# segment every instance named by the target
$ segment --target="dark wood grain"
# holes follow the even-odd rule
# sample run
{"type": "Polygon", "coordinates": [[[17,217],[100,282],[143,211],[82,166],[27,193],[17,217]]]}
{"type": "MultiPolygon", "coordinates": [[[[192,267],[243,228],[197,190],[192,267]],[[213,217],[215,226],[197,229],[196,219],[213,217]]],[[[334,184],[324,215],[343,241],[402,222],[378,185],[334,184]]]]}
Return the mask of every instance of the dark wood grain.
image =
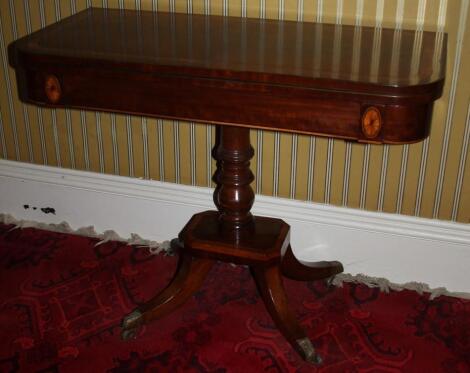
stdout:
{"type": "Polygon", "coordinates": [[[223,17],[113,10],[89,9],[17,41],[9,46],[9,61],[16,70],[19,95],[23,101],[45,106],[100,110],[213,123],[217,123],[217,139],[213,154],[216,162],[214,201],[218,211],[207,211],[193,216],[171,245],[180,251],[180,262],[174,279],[166,289],[124,319],[122,337],[128,340],[140,325],[162,317],[177,308],[199,288],[215,260],[249,265],[261,296],[275,324],[297,352],[312,364],[321,362],[311,342],[289,309],[281,275],[297,280],[316,280],[336,275],[344,269],[338,261],[301,264],[290,248],[290,227],[284,220],[251,215],[254,199],[250,162],[254,152],[250,144],[249,128],[259,128],[319,135],[373,143],[407,143],[422,140],[429,134],[433,101],[441,96],[445,71],[446,35],[429,32],[223,17]]]}
{"type": "Polygon", "coordinates": [[[211,258],[244,265],[267,263],[280,263],[281,253],[286,251],[290,237],[290,226],[282,220],[266,217],[256,216],[250,224],[242,227],[242,229],[226,229],[224,225],[219,224],[219,213],[215,211],[206,211],[194,215],[180,233],[179,238],[184,244],[184,249],[194,255],[211,258]]]}
{"type": "Polygon", "coordinates": [[[428,135],[433,101],[441,96],[445,70],[446,35],[429,32],[401,31],[386,29],[212,16],[95,9],[91,8],[17,41],[9,46],[10,63],[16,68],[20,97],[24,101],[46,106],[101,110],[168,118],[278,130],[377,143],[407,143],[419,141],[428,135]],[[362,132],[361,114],[368,106],[381,106],[382,126],[380,133],[371,139],[362,132]],[[60,99],[52,100],[45,93],[46,79],[53,74],[63,90],[60,99]]]}
{"type": "Polygon", "coordinates": [[[123,324],[123,334],[130,334],[134,337],[134,332],[142,325],[166,316],[183,304],[198,290],[215,262],[211,259],[194,257],[188,253],[181,250],[179,242],[175,240],[172,243],[173,250],[180,252],[178,265],[174,277],[167,287],[132,313],[137,316],[127,319],[123,324]]]}
{"type": "Polygon", "coordinates": [[[213,178],[217,185],[214,194],[214,202],[220,213],[219,220],[229,229],[236,229],[248,224],[252,223],[252,216],[250,211],[255,199],[254,192],[250,184],[254,180],[254,176],[250,168],[250,161],[254,154],[254,150],[250,143],[250,136],[248,128],[233,127],[223,127],[218,127],[217,145],[214,150],[213,155],[217,162],[217,170],[213,178]]]}
{"type": "Polygon", "coordinates": [[[281,265],[280,265],[282,274],[286,277],[298,281],[313,281],[332,277],[344,271],[343,265],[337,261],[307,262],[300,262],[295,256],[290,245],[289,245],[281,260],[281,265]]]}
{"type": "Polygon", "coordinates": [[[321,359],[316,353],[307,335],[300,325],[291,309],[289,308],[287,296],[283,285],[281,272],[279,266],[270,265],[272,266],[252,266],[251,271],[257,285],[258,290],[270,315],[276,326],[291,345],[304,359],[312,363],[320,363],[321,359]],[[306,347],[303,342],[308,342],[306,347]]]}
{"type": "MultiPolygon", "coordinates": [[[[445,56],[439,49],[437,65],[432,64],[436,47],[444,50],[445,42],[440,48],[436,41],[436,33],[329,24],[199,15],[175,14],[159,12],[91,8],[23,39],[17,43],[17,50],[28,54],[30,61],[40,62],[47,58],[61,60],[86,60],[88,64],[100,67],[108,63],[114,63],[119,67],[125,66],[144,73],[157,72],[248,81],[269,82],[317,88],[321,79],[320,88],[336,88],[335,80],[366,85],[377,91],[386,87],[415,89],[419,86],[434,83],[444,78],[445,56]],[[398,64],[395,69],[391,60],[393,39],[400,37],[400,45],[396,59],[398,64]],[[413,46],[417,38],[422,48],[417,61],[413,61],[413,46]],[[374,43],[379,45],[377,69],[372,70],[374,43]],[[358,52],[361,66],[353,67],[354,59],[358,52]],[[413,65],[417,63],[417,70],[412,73],[413,65]]],[[[20,53],[19,58],[27,57],[20,53]]]]}

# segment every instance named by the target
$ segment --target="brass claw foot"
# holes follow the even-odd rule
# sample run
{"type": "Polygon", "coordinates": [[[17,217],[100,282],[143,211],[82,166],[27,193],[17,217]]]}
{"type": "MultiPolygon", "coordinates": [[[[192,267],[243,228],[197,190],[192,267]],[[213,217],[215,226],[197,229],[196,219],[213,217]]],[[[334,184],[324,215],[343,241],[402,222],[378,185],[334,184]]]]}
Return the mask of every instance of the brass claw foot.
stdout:
{"type": "Polygon", "coordinates": [[[296,341],[299,348],[304,359],[308,362],[315,365],[319,365],[322,364],[322,360],[321,356],[317,354],[312,344],[312,343],[308,337],[304,337],[306,338],[299,339],[296,341]]]}
{"type": "Polygon", "coordinates": [[[140,322],[142,314],[139,310],[135,310],[123,319],[122,325],[121,338],[126,341],[127,340],[134,339],[137,337],[137,333],[140,327],[140,322]]]}
{"type": "MultiPolygon", "coordinates": [[[[198,290],[210,269],[213,265],[214,261],[209,259],[193,257],[187,253],[180,254],[178,266],[175,276],[168,286],[151,299],[128,315],[123,319],[121,336],[123,340],[135,338],[141,325],[146,324],[154,320],[162,318],[176,309],[183,304],[198,290]]],[[[173,240],[171,245],[177,247],[179,244],[177,240],[173,240]]]]}
{"type": "Polygon", "coordinates": [[[251,271],[254,278],[260,294],[268,311],[279,330],[287,340],[303,359],[312,364],[321,364],[322,360],[315,350],[310,340],[289,307],[287,297],[283,286],[281,270],[279,266],[274,265],[269,267],[259,266],[251,266],[251,271]]]}

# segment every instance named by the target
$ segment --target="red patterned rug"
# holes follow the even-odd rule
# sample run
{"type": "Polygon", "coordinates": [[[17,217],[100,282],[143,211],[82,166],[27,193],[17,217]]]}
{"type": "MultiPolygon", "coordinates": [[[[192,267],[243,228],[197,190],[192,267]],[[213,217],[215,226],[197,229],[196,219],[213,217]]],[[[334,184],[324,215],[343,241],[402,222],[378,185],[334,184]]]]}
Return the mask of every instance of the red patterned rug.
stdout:
{"type": "Polygon", "coordinates": [[[255,290],[254,284],[246,268],[220,264],[214,267],[201,290],[183,307],[171,315],[144,328],[136,340],[124,342],[120,338],[120,325],[122,317],[165,285],[175,269],[176,257],[150,255],[148,249],[128,246],[122,243],[112,242],[97,246],[94,239],[31,229],[22,230],[0,225],[0,372],[300,372],[470,372],[470,301],[442,296],[433,300],[410,291],[386,293],[357,284],[347,284],[342,288],[327,287],[323,282],[301,283],[285,280],[292,306],[312,340],[324,358],[324,364],[317,368],[304,363],[292,350],[276,329],[255,290]]]}

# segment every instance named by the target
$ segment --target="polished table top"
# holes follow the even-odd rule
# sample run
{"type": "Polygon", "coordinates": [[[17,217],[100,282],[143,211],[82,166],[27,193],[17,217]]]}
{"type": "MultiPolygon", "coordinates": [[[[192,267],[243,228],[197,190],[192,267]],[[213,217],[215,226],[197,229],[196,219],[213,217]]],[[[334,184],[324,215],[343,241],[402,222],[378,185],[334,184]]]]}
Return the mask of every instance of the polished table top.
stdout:
{"type": "Polygon", "coordinates": [[[61,106],[128,113],[222,124],[228,124],[328,136],[368,142],[403,143],[419,141],[428,136],[432,104],[441,94],[445,73],[446,35],[428,32],[243,18],[90,8],[9,45],[10,62],[17,70],[20,95],[24,101],[51,106],[61,106]],[[371,107],[375,109],[370,120],[381,128],[364,129],[364,113],[371,107]],[[47,84],[58,85],[59,97],[47,95],[47,84]]]}

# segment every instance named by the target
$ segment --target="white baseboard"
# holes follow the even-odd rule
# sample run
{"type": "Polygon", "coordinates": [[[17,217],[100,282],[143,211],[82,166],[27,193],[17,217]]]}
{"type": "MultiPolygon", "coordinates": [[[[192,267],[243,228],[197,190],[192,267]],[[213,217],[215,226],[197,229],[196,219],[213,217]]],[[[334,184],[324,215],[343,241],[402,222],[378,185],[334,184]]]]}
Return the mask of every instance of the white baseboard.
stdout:
{"type": "MultiPolygon", "coordinates": [[[[395,283],[414,281],[427,283],[431,287],[445,287],[451,292],[470,292],[470,225],[450,222],[344,208],[263,196],[257,196],[253,212],[258,215],[280,217],[288,222],[292,229],[291,240],[296,255],[302,260],[341,260],[345,267],[345,272],[386,278],[395,283]]],[[[93,225],[98,233],[111,228],[124,238],[135,232],[145,239],[161,241],[175,237],[193,213],[213,208],[212,189],[179,185],[168,183],[27,164],[0,159],[0,213],[12,214],[16,219],[31,220],[47,223],[59,223],[65,220],[73,229],[93,225]],[[54,208],[55,214],[45,214],[40,208],[54,208]]]]}

